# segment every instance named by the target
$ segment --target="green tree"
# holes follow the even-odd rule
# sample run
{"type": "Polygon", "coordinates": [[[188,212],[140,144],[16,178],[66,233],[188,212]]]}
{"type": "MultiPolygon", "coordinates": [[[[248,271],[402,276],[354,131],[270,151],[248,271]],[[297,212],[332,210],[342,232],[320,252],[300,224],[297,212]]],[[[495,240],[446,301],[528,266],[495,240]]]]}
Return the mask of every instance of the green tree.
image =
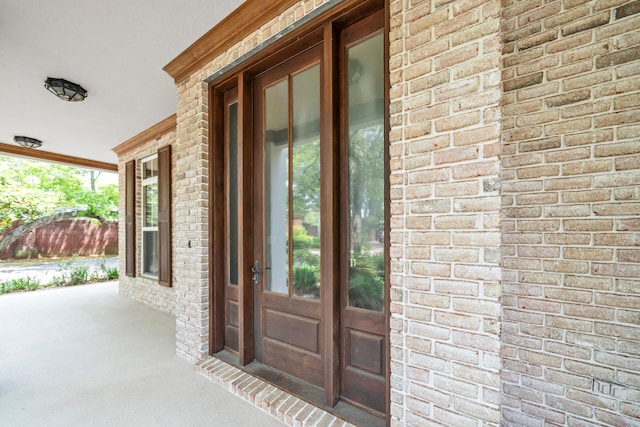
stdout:
{"type": "Polygon", "coordinates": [[[113,184],[99,186],[87,179],[88,174],[84,170],[72,167],[5,156],[0,156],[0,233],[17,221],[22,221],[25,225],[40,218],[50,216],[63,210],[73,209],[94,217],[109,219],[117,219],[117,186],[113,184]],[[95,191],[90,190],[93,183],[95,191]]]}

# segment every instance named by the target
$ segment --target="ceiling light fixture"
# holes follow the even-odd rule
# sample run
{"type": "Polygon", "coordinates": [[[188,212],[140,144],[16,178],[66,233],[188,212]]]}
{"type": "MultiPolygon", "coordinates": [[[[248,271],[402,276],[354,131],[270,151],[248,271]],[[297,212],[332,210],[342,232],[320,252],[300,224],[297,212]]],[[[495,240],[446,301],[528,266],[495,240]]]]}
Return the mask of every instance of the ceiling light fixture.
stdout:
{"type": "Polygon", "coordinates": [[[14,142],[24,147],[33,149],[38,148],[42,146],[42,141],[41,141],[37,139],[24,136],[14,136],[14,142]]]}
{"type": "Polygon", "coordinates": [[[79,85],[61,78],[55,78],[47,77],[44,86],[48,90],[62,100],[73,102],[82,101],[87,97],[87,91],[79,85]]]}

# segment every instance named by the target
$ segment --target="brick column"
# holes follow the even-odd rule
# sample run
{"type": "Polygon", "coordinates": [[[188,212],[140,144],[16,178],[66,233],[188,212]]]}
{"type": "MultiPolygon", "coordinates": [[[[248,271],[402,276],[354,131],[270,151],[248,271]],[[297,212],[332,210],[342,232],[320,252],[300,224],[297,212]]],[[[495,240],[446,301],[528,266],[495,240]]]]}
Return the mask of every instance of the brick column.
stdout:
{"type": "Polygon", "coordinates": [[[500,69],[501,53],[499,1],[391,1],[390,65],[391,77],[391,343],[391,417],[392,425],[425,425],[434,421],[447,426],[496,425],[500,422],[500,205],[500,69]]]}
{"type": "Polygon", "coordinates": [[[209,308],[208,304],[209,294],[208,278],[209,272],[208,245],[208,89],[203,76],[197,74],[178,84],[179,102],[177,112],[177,129],[174,153],[174,183],[173,216],[174,220],[173,245],[174,286],[176,294],[176,328],[177,354],[194,363],[208,355],[209,308]]]}

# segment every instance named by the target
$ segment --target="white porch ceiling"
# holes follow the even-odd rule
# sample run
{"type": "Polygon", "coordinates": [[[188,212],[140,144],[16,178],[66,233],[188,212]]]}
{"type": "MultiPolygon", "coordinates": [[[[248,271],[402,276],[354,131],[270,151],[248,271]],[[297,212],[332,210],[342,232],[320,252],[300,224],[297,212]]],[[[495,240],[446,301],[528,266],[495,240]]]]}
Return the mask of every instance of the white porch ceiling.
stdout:
{"type": "Polygon", "coordinates": [[[23,135],[43,140],[41,150],[103,162],[117,163],[117,157],[110,149],[175,113],[178,95],[173,80],[162,68],[241,4],[243,0],[61,0],[52,1],[31,0],[0,0],[0,143],[13,144],[13,135],[23,135]],[[84,102],[61,101],[43,87],[46,77],[61,77],[79,84],[89,92],[84,102]]]}

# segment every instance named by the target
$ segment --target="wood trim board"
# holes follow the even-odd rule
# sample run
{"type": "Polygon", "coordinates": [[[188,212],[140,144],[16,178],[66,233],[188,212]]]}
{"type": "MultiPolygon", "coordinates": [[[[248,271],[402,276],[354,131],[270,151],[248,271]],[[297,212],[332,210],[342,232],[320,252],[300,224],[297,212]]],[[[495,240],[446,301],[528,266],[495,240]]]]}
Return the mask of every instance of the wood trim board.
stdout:
{"type": "Polygon", "coordinates": [[[118,172],[118,165],[110,163],[103,162],[71,156],[56,153],[21,147],[3,143],[0,143],[0,153],[5,153],[13,156],[44,161],[66,165],[108,172],[118,172]]]}

